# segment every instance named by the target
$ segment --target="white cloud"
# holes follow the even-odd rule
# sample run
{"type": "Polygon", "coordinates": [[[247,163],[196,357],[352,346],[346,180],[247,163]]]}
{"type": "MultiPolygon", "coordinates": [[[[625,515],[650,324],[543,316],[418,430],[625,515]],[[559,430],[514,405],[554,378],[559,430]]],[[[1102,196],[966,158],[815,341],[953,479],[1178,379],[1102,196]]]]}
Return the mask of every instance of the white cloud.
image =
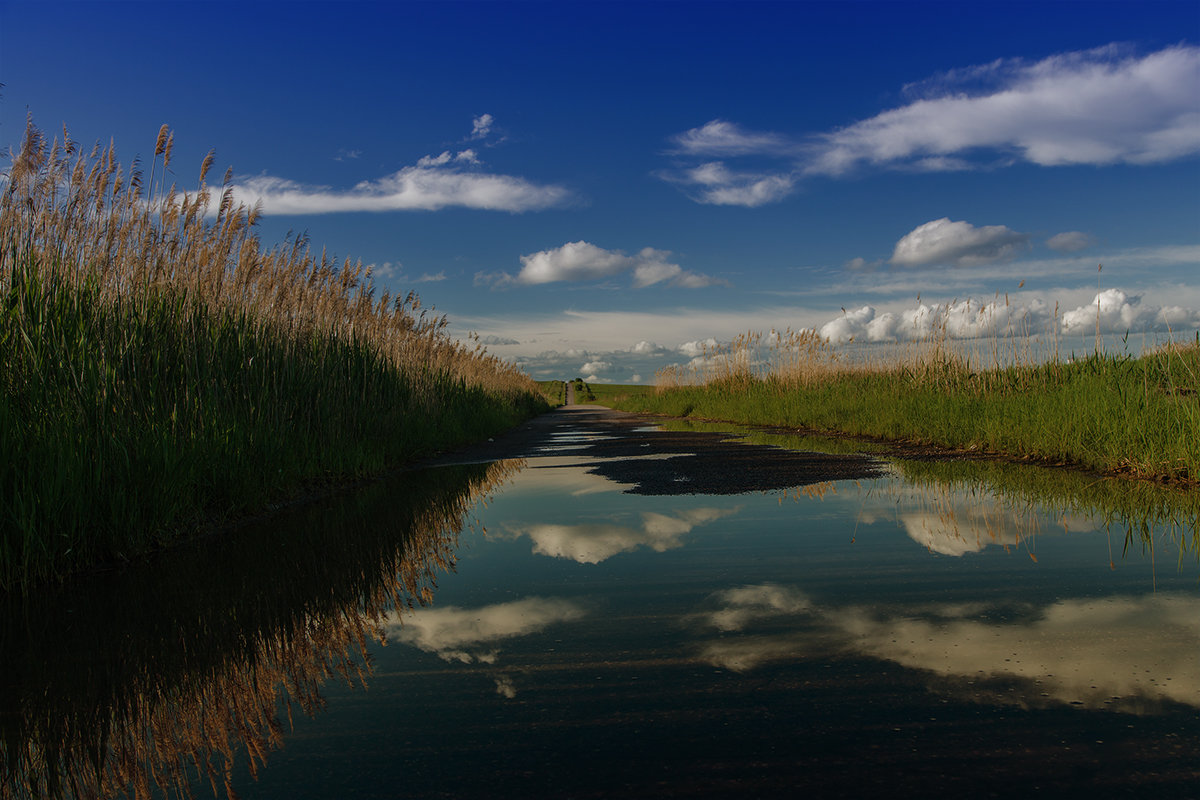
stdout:
{"type": "Polygon", "coordinates": [[[643,288],[660,283],[687,288],[697,288],[720,282],[716,279],[683,270],[680,266],[667,260],[671,254],[667,251],[646,247],[632,257],[618,250],[607,250],[582,240],[521,257],[522,269],[514,279],[503,272],[495,282],[533,285],[563,281],[582,281],[603,279],[630,272],[634,288],[643,288]]]}
{"type": "Polygon", "coordinates": [[[708,339],[702,340],[696,340],[683,343],[676,348],[677,352],[687,357],[692,358],[700,357],[718,345],[717,339],[710,337],[708,339]]]}
{"type": "Polygon", "coordinates": [[[1133,332],[1190,329],[1200,327],[1200,311],[1175,306],[1159,307],[1143,302],[1141,297],[1128,295],[1120,289],[1108,289],[1096,295],[1091,304],[1079,307],[1062,315],[1062,332],[1073,333],[1095,331],[1098,325],[1100,333],[1119,334],[1129,331],[1133,332]]]}
{"type": "Polygon", "coordinates": [[[1161,163],[1200,152],[1200,47],[1179,45],[1140,57],[1124,55],[1118,46],[1057,55],[1032,63],[1012,59],[974,68],[942,81],[937,93],[820,137],[804,169],[809,173],[839,175],[859,165],[894,165],[986,149],[1000,156],[1014,155],[1041,166],[1161,163]],[[985,90],[972,92],[959,78],[988,84],[985,90]]]}
{"type": "MultiPolygon", "coordinates": [[[[246,179],[231,185],[234,201],[249,207],[261,203],[263,213],[270,215],[303,215],[348,212],[429,211],[451,207],[518,212],[561,206],[574,199],[570,190],[554,184],[538,184],[516,176],[487,173],[477,169],[481,164],[476,150],[467,149],[454,153],[448,151],[419,158],[417,163],[377,180],[361,182],[349,189],[338,190],[325,186],[312,186],[288,179],[266,175],[246,179]]],[[[493,123],[491,115],[485,114],[474,119],[473,140],[487,136],[493,123]]],[[[210,213],[216,213],[215,204],[210,204],[210,213]]]]}
{"type": "Polygon", "coordinates": [[[733,170],[720,160],[681,166],[658,173],[660,178],[683,186],[695,202],[752,207],[779,201],[793,192],[801,176],[840,176],[866,166],[922,172],[960,171],[983,166],[1004,166],[1021,161],[1046,166],[1163,163],[1200,153],[1200,47],[1181,44],[1138,57],[1127,48],[1114,45],[1093,50],[1059,54],[1034,62],[1011,59],[955,70],[905,88],[913,101],[835,130],[804,136],[746,130],[733,122],[717,119],[672,137],[674,155],[685,158],[769,158],[778,162],[776,170],[733,170]]]}
{"type": "Polygon", "coordinates": [[[845,313],[819,327],[820,334],[834,343],[856,342],[896,342],[925,340],[936,335],[959,340],[996,336],[1005,337],[1056,332],[1066,334],[1095,332],[1099,313],[1101,334],[1122,334],[1126,332],[1166,333],[1171,330],[1189,330],[1200,327],[1200,311],[1179,306],[1162,307],[1146,302],[1139,296],[1131,296],[1119,289],[1109,289],[1097,295],[1091,303],[1060,314],[1055,328],[1054,310],[1044,301],[1036,298],[1017,304],[1001,297],[986,301],[970,299],[939,304],[922,304],[897,312],[878,313],[870,305],[845,313]]]}
{"type": "Polygon", "coordinates": [[[578,603],[566,599],[530,597],[522,600],[471,609],[454,607],[417,609],[407,613],[393,612],[384,625],[388,640],[412,645],[450,661],[493,663],[498,653],[498,644],[504,640],[539,632],[553,624],[579,619],[587,613],[578,603]]]}
{"type": "Polygon", "coordinates": [[[785,171],[769,172],[741,171],[730,170],[721,162],[710,162],[678,172],[665,171],[659,174],[664,179],[687,187],[694,201],[705,204],[755,207],[778,201],[790,194],[795,189],[795,175],[785,171]]]}
{"type": "Polygon", "coordinates": [[[1046,245],[1051,249],[1062,252],[1076,252],[1090,247],[1093,243],[1093,238],[1088,234],[1077,231],[1069,231],[1054,235],[1046,241],[1046,245]]]}
{"type": "Polygon", "coordinates": [[[447,279],[446,272],[442,271],[435,274],[424,273],[419,277],[413,280],[414,283],[440,282],[447,279]]]}
{"type": "Polygon", "coordinates": [[[475,140],[486,138],[491,132],[494,122],[494,118],[491,114],[485,113],[481,115],[473,118],[473,130],[470,139],[475,140]]]}
{"type": "Polygon", "coordinates": [[[612,363],[604,361],[590,361],[580,366],[580,371],[586,373],[596,373],[605,371],[612,368],[612,363]]]}
{"type": "Polygon", "coordinates": [[[425,211],[454,207],[515,212],[543,209],[567,203],[572,198],[571,192],[562,186],[536,184],[519,177],[466,171],[444,162],[440,164],[408,167],[377,181],[360,182],[353,189],[340,191],[324,187],[307,186],[291,180],[263,175],[232,185],[234,202],[251,207],[261,202],[263,213],[270,215],[299,215],[350,212],[425,211]]]}
{"type": "Polygon", "coordinates": [[[945,264],[956,266],[975,266],[1009,260],[1028,247],[1028,236],[1014,231],[1002,225],[976,227],[964,221],[952,221],[946,217],[920,225],[900,239],[895,246],[891,261],[895,265],[909,267],[945,264]]]}
{"type": "Polygon", "coordinates": [[[748,131],[735,123],[719,119],[713,120],[698,128],[694,128],[672,137],[680,153],[692,155],[723,156],[736,156],[760,154],[778,155],[793,151],[795,146],[787,137],[776,133],[748,131]]]}

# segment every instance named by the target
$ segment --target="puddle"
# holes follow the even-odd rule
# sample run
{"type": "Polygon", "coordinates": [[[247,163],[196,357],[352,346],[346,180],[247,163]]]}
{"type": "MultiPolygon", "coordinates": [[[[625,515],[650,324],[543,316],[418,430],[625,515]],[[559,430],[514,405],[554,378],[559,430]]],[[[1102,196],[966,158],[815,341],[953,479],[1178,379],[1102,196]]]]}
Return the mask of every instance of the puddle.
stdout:
{"type": "Polygon", "coordinates": [[[632,436],[556,435],[546,458],[425,470],[160,559],[146,568],[91,578],[5,609],[3,739],[10,768],[5,794],[66,795],[48,776],[71,776],[95,796],[114,795],[134,779],[210,794],[207,770],[245,797],[489,796],[776,796],[802,785],[818,796],[927,796],[933,792],[1110,796],[1152,787],[1157,796],[1185,796],[1200,775],[1200,590],[1195,499],[992,465],[880,462],[833,446],[837,460],[806,451],[771,455],[783,467],[769,480],[767,450],[780,440],[756,439],[734,452],[685,446],[684,433],[636,428],[632,436]],[[660,438],[665,450],[644,454],[645,436],[660,438]],[[705,491],[723,474],[731,491],[705,491]],[[656,491],[670,483],[693,491],[656,491]],[[90,766],[103,753],[101,777],[90,766]]]}

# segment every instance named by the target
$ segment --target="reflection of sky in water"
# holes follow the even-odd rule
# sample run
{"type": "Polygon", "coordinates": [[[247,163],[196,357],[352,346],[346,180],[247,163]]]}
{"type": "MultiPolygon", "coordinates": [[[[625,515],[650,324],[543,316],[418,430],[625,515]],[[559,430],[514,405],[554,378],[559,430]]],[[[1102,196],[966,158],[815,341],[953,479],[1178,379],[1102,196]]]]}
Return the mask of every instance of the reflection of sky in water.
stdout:
{"type": "MultiPolygon", "coordinates": [[[[1087,516],[1051,517],[1035,508],[1011,505],[977,489],[918,490],[896,477],[737,497],[674,496],[663,498],[629,495],[567,456],[534,460],[482,513],[491,534],[470,544],[459,574],[439,588],[434,605],[389,627],[389,638],[452,661],[495,663],[501,647],[530,647],[545,630],[567,640],[599,636],[615,652],[633,652],[623,636],[657,635],[676,657],[743,673],[772,664],[856,654],[949,678],[1019,680],[1021,702],[1129,708],[1134,699],[1200,704],[1200,600],[1183,573],[1161,570],[1135,550],[1110,566],[1112,541],[1087,516]],[[599,626],[595,609],[602,606],[611,624],[599,626]],[[525,599],[483,602],[499,593],[525,599]],[[1114,596],[1095,595],[1105,582],[1114,596]]],[[[497,674],[496,691],[507,698],[516,695],[513,675],[497,674]]]]}
{"type": "Polygon", "coordinates": [[[987,619],[989,608],[981,605],[927,605],[881,613],[869,607],[823,608],[812,604],[797,589],[761,584],[724,591],[714,598],[715,609],[700,617],[701,625],[722,632],[743,632],[764,621],[789,623],[790,632],[720,638],[700,645],[701,658],[715,665],[743,673],[771,661],[808,658],[814,654],[848,650],[954,678],[1015,678],[1027,681],[1024,702],[1037,703],[1042,698],[1097,708],[1116,702],[1119,707],[1131,707],[1139,700],[1168,700],[1200,707],[1200,597],[1178,593],[1141,596],[1062,600],[1043,607],[1024,609],[1020,619],[1001,621],[987,619]]]}
{"type": "MultiPolygon", "coordinates": [[[[374,671],[362,696],[330,687],[331,705],[309,732],[293,738],[251,788],[261,797],[369,795],[381,785],[401,786],[413,796],[651,796],[664,786],[696,786],[718,772],[742,793],[781,796],[777,784],[753,782],[781,775],[819,795],[848,796],[846,787],[883,769],[896,796],[915,796],[892,781],[925,774],[940,791],[945,774],[965,780],[952,795],[991,785],[980,769],[1003,781],[1035,772],[1039,788],[1072,778],[1059,761],[1108,741],[1116,753],[1089,755],[1086,764],[1122,763],[1141,747],[1150,759],[1167,736],[1200,752],[1195,720],[1200,701],[1200,605],[1195,562],[1164,541],[1158,555],[1078,512],[1070,518],[999,500],[979,489],[918,490],[897,476],[735,496],[640,496],[587,471],[587,461],[564,450],[554,457],[538,457],[476,511],[481,525],[461,533],[455,569],[439,576],[431,605],[391,614],[385,624],[386,647],[373,649],[374,671]]],[[[878,796],[882,783],[857,794],[878,796]]]]}

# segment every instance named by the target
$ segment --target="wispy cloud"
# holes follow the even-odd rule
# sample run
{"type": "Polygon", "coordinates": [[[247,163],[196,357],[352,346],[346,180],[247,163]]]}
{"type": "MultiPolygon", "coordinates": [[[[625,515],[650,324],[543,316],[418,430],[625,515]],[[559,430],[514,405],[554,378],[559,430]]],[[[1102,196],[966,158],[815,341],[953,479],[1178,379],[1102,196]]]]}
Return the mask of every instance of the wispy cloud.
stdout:
{"type": "Polygon", "coordinates": [[[697,203],[752,206],[779,201],[793,192],[805,176],[837,177],[868,167],[918,171],[954,171],[1024,162],[1044,166],[1163,163],[1200,153],[1200,47],[1180,45],[1137,56],[1126,47],[1114,45],[1093,50],[1060,54],[1034,62],[1014,58],[955,70],[904,88],[912,101],[836,130],[798,135],[749,130],[721,118],[671,137],[674,156],[682,158],[774,158],[776,168],[756,171],[728,167],[723,160],[680,165],[660,172],[658,177],[682,186],[697,203]]]}
{"type": "Polygon", "coordinates": [[[750,155],[767,155],[782,156],[796,151],[796,144],[780,133],[750,131],[735,123],[718,119],[676,135],[672,139],[676,146],[676,152],[689,155],[722,157],[750,155]]]}
{"type": "Polygon", "coordinates": [[[1200,48],[1181,45],[1138,57],[1117,46],[1057,55],[1035,62],[1006,60],[947,75],[926,85],[934,91],[904,106],[821,136],[803,166],[807,173],[839,175],[861,165],[899,165],[918,159],[954,156],[984,148],[992,158],[1015,158],[1042,166],[1162,163],[1200,152],[1200,48]]]}
{"type": "Polygon", "coordinates": [[[476,275],[476,284],[511,285],[536,285],[557,282],[574,282],[599,280],[629,273],[634,288],[643,288],[660,283],[685,288],[699,288],[725,282],[718,279],[684,270],[681,266],[669,260],[671,252],[647,247],[632,256],[618,250],[608,250],[581,240],[521,257],[522,268],[516,276],[504,272],[476,275]]]}
{"type": "MultiPolygon", "coordinates": [[[[307,185],[291,179],[262,175],[240,181],[232,185],[234,200],[249,207],[261,203],[263,213],[270,215],[301,215],[358,212],[431,211],[452,207],[511,212],[533,211],[565,205],[575,198],[565,186],[537,183],[518,176],[485,172],[475,149],[424,156],[415,163],[379,179],[361,182],[348,189],[307,185]]],[[[492,125],[492,118],[487,114],[475,119],[473,139],[488,135],[492,125]]]]}
{"type": "Polygon", "coordinates": [[[1077,231],[1069,231],[1057,234],[1047,239],[1046,244],[1048,248],[1061,252],[1076,252],[1090,247],[1095,242],[1089,234],[1077,231]]]}

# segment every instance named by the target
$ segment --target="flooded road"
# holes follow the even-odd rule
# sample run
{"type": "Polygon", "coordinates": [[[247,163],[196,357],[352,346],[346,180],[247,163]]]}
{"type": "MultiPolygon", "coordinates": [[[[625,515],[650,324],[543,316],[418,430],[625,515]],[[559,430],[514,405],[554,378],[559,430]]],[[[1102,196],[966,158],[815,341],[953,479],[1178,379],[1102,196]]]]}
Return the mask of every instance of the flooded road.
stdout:
{"type": "Polygon", "coordinates": [[[5,796],[108,795],[138,787],[252,798],[929,796],[932,792],[1000,797],[1194,797],[1200,777],[1200,568],[1195,495],[1009,465],[882,459],[843,442],[641,419],[577,405],[548,415],[497,441],[276,520],[164,555],[151,565],[85,579],[3,609],[5,796]]]}

